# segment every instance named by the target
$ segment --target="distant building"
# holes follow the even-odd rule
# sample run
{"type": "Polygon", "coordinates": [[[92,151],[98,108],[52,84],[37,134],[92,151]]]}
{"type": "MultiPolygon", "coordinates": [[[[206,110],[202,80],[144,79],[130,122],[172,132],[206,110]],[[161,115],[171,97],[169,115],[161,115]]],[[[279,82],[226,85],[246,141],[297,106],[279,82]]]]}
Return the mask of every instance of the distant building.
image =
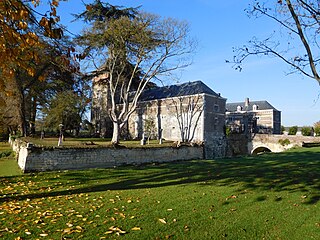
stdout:
{"type": "Polygon", "coordinates": [[[281,134],[281,112],[272,106],[269,102],[265,101],[251,101],[247,97],[244,102],[230,103],[226,103],[226,125],[230,128],[232,132],[245,133],[260,133],[277,134],[281,134]]]}

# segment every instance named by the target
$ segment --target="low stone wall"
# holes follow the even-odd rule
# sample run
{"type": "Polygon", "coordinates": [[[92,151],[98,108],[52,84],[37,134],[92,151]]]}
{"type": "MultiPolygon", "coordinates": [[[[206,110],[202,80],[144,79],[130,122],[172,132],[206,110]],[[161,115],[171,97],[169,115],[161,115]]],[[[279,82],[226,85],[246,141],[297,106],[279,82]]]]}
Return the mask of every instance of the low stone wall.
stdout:
{"type": "Polygon", "coordinates": [[[157,162],[169,162],[183,160],[203,159],[203,147],[192,147],[182,146],[178,148],[169,147],[153,148],[122,148],[118,149],[110,148],[60,148],[44,149],[20,144],[16,151],[17,151],[18,163],[23,172],[33,172],[46,171],[67,170],[97,168],[111,168],[116,166],[157,162]]]}
{"type": "Polygon", "coordinates": [[[248,155],[248,137],[244,134],[231,134],[231,135],[227,137],[227,146],[226,157],[243,156],[248,155]]]}

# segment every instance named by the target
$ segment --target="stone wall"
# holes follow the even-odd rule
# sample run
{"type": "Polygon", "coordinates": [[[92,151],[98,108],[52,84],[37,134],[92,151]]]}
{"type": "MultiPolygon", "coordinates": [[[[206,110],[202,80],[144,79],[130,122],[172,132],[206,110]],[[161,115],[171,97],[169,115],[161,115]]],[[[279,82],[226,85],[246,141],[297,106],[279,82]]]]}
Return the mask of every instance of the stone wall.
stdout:
{"type": "Polygon", "coordinates": [[[244,134],[231,134],[231,135],[227,137],[227,147],[226,156],[228,157],[239,156],[243,156],[248,155],[248,137],[244,134]]]}
{"type": "Polygon", "coordinates": [[[46,149],[30,146],[25,146],[23,143],[17,150],[18,163],[23,172],[29,172],[48,171],[80,169],[97,168],[111,168],[116,166],[157,162],[169,162],[183,160],[188,160],[203,159],[203,147],[192,147],[182,146],[178,148],[171,147],[151,148],[122,148],[118,149],[110,148],[59,148],[46,149]]]}
{"type": "Polygon", "coordinates": [[[203,124],[203,136],[205,148],[205,158],[208,159],[222,158],[225,157],[226,150],[227,144],[224,127],[225,125],[225,109],[226,99],[219,97],[209,95],[205,95],[204,108],[203,119],[204,117],[203,124]]]}

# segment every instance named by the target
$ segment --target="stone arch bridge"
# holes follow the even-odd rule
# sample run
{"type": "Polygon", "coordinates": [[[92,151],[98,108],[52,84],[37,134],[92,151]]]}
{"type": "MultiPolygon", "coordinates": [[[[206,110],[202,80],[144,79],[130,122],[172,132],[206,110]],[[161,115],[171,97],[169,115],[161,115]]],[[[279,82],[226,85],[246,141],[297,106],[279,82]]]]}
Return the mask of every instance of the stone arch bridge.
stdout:
{"type": "Polygon", "coordinates": [[[256,154],[264,152],[281,152],[294,147],[298,146],[302,147],[303,143],[312,143],[319,142],[320,144],[320,137],[311,137],[292,135],[275,135],[261,134],[257,134],[253,136],[252,140],[248,142],[248,150],[249,154],[256,154]]]}

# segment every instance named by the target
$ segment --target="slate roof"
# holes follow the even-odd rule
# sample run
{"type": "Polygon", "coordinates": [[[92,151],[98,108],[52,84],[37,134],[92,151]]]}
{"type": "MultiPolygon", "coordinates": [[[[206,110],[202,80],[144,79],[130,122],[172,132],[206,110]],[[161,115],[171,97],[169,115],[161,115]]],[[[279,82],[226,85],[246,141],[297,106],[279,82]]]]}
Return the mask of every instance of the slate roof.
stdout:
{"type": "Polygon", "coordinates": [[[265,101],[250,101],[248,107],[245,107],[245,102],[227,103],[226,106],[226,111],[230,112],[234,112],[237,111],[237,107],[240,106],[241,106],[243,111],[252,111],[253,109],[253,105],[257,105],[258,106],[258,110],[268,110],[272,109],[278,111],[275,107],[272,106],[269,102],[265,101]]]}
{"type": "Polygon", "coordinates": [[[141,95],[139,99],[139,101],[147,101],[161,99],[176,97],[181,96],[185,96],[199,94],[206,94],[215,96],[220,97],[220,95],[215,92],[201,81],[193,81],[195,82],[191,82],[180,84],[161,87],[157,87],[145,90],[141,95]]]}

